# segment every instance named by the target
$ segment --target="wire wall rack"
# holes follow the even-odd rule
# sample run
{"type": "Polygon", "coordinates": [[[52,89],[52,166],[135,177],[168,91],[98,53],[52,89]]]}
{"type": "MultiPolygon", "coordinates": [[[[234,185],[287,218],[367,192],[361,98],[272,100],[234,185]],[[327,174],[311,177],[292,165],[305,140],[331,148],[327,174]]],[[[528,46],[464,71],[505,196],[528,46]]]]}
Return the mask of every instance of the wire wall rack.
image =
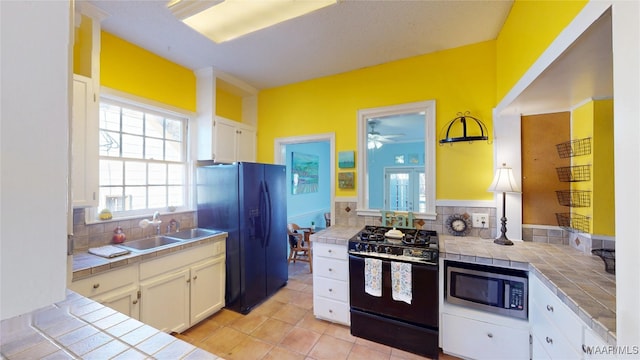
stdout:
{"type": "Polygon", "coordinates": [[[557,174],[559,181],[564,182],[568,182],[591,181],[591,165],[575,165],[577,166],[560,167],[556,168],[557,174]]]}
{"type": "Polygon", "coordinates": [[[557,199],[560,205],[564,206],[573,207],[587,207],[591,206],[591,190],[560,190],[556,191],[557,199]]]}
{"type": "Polygon", "coordinates": [[[568,231],[573,232],[589,233],[590,229],[590,217],[575,213],[556,213],[557,222],[560,227],[568,231]]]}
{"type": "Polygon", "coordinates": [[[591,154],[591,138],[589,137],[587,138],[577,139],[561,143],[556,145],[557,151],[560,158],[567,158],[577,156],[587,155],[591,154]]]}

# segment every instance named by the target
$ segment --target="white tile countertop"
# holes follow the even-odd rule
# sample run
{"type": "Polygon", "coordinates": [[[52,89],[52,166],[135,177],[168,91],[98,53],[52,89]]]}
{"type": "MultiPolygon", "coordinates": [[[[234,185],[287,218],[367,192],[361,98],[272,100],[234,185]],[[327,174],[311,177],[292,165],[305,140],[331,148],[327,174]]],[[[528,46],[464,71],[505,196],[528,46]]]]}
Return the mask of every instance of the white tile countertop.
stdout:
{"type": "Polygon", "coordinates": [[[3,359],[124,359],[129,360],[155,358],[153,359],[215,360],[221,358],[118,312],[71,291],[67,291],[67,298],[63,301],[33,312],[1,321],[0,327],[0,351],[3,359]]]}

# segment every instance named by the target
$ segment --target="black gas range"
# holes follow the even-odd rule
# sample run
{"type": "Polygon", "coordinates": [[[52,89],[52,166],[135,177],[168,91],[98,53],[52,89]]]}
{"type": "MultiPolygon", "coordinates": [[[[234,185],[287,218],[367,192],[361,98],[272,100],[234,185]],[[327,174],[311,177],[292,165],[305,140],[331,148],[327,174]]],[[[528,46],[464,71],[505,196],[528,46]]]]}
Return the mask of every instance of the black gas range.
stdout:
{"type": "Polygon", "coordinates": [[[433,264],[437,265],[438,261],[439,245],[439,240],[436,231],[419,229],[399,229],[403,234],[402,238],[391,238],[384,236],[388,231],[393,229],[392,227],[380,226],[365,226],[361,231],[349,240],[348,245],[349,253],[378,258],[402,260],[402,261],[433,264]]]}

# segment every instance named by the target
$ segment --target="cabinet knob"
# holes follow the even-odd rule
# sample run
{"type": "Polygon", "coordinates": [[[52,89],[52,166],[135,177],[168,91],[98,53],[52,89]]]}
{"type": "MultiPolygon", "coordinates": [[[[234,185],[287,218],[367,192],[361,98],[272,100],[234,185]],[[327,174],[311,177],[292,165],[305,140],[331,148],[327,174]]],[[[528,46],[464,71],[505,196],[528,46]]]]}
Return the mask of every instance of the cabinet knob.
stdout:
{"type": "Polygon", "coordinates": [[[332,292],[332,288],[329,288],[328,291],[331,292],[332,292]]]}
{"type": "Polygon", "coordinates": [[[138,303],[138,300],[137,299],[133,301],[133,303],[134,305],[138,303]]]}
{"type": "Polygon", "coordinates": [[[553,339],[547,336],[545,339],[547,343],[552,344],[553,344],[553,339]]]}
{"type": "Polygon", "coordinates": [[[331,309],[329,309],[329,313],[331,313],[332,315],[333,311],[332,309],[331,309]]]}
{"type": "Polygon", "coordinates": [[[193,280],[196,280],[197,279],[197,275],[193,277],[193,280]]]}
{"type": "Polygon", "coordinates": [[[489,333],[487,334],[488,338],[493,338],[493,334],[491,333],[489,333]]]}
{"type": "Polygon", "coordinates": [[[191,281],[190,277],[189,279],[186,280],[187,283],[190,283],[191,281]]]}
{"type": "Polygon", "coordinates": [[[554,310],[553,306],[549,305],[547,305],[546,308],[549,312],[553,312],[554,310]]]}
{"type": "Polygon", "coordinates": [[[100,287],[100,284],[99,283],[95,283],[94,285],[93,283],[93,289],[96,289],[100,287]]]}
{"type": "Polygon", "coordinates": [[[328,271],[331,272],[334,270],[331,268],[329,268],[328,271]]]}
{"type": "Polygon", "coordinates": [[[332,253],[332,250],[330,249],[329,248],[328,253],[332,253]]]}

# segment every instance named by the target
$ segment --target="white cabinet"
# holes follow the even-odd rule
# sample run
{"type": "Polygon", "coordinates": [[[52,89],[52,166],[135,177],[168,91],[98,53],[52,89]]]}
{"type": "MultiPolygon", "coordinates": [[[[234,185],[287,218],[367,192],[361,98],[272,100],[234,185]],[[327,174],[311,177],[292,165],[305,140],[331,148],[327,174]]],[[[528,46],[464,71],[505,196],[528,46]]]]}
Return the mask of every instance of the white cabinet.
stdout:
{"type": "Polygon", "coordinates": [[[141,282],[140,289],[143,303],[141,305],[140,320],[162,331],[169,332],[175,331],[180,332],[189,327],[189,291],[190,271],[188,268],[179,271],[166,274],[155,277],[147,281],[141,282]]]}
{"type": "Polygon", "coordinates": [[[582,350],[583,322],[554,294],[535,276],[531,276],[529,282],[530,290],[529,315],[533,340],[538,343],[533,348],[532,359],[565,359],[569,358],[578,359],[582,357],[582,350]]]}
{"type": "Polygon", "coordinates": [[[256,159],[256,137],[257,133],[254,127],[241,123],[219,117],[215,117],[213,131],[212,158],[219,162],[228,162],[243,161],[254,162],[256,159]]]}
{"type": "Polygon", "coordinates": [[[349,293],[349,279],[348,256],[346,245],[339,245],[313,242],[313,259],[314,267],[313,282],[314,304],[314,315],[318,318],[347,325],[350,325],[349,293]]]}
{"type": "Polygon", "coordinates": [[[95,301],[112,308],[135,319],[139,319],[138,278],[138,265],[130,265],[72,282],[69,287],[72,290],[95,301]]]}
{"type": "Polygon", "coordinates": [[[446,353],[473,359],[529,359],[529,332],[527,327],[513,327],[491,322],[477,320],[475,316],[471,318],[447,313],[443,313],[441,326],[442,336],[442,348],[446,353]]]}
{"type": "Polygon", "coordinates": [[[223,237],[221,240],[144,262],[140,263],[140,281],[141,301],[140,320],[165,332],[181,332],[219,310],[224,306],[225,252],[225,241],[223,237]]]}
{"type": "Polygon", "coordinates": [[[223,254],[217,257],[200,264],[191,267],[190,307],[190,324],[195,324],[203,320],[210,315],[221,309],[225,304],[225,255],[223,254]]]}
{"type": "Polygon", "coordinates": [[[93,86],[93,80],[87,77],[74,74],[71,134],[71,183],[72,203],[74,207],[93,207],[98,206],[99,171],[98,154],[98,101],[96,92],[93,86]]]}

